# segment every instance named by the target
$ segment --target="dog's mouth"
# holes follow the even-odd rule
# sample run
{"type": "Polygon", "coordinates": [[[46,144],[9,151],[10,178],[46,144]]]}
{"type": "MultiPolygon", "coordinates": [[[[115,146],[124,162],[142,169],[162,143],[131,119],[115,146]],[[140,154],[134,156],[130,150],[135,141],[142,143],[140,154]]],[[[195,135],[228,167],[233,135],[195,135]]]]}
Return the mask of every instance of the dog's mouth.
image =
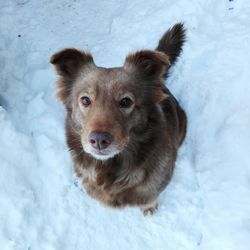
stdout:
{"type": "Polygon", "coordinates": [[[107,160],[114,157],[115,156],[120,153],[120,151],[117,146],[111,145],[104,149],[97,149],[93,148],[90,144],[85,144],[84,146],[83,144],[84,151],[91,155],[93,157],[98,160],[107,160]]]}

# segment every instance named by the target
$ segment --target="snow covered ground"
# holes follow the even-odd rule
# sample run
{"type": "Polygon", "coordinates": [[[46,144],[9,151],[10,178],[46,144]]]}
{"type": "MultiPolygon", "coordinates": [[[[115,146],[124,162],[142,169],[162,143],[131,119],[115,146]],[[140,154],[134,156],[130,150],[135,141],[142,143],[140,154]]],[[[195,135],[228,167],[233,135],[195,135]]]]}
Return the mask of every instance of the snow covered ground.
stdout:
{"type": "Polygon", "coordinates": [[[250,250],[250,244],[250,46],[250,0],[189,0],[130,1],[74,0],[32,0],[1,0],[0,5],[0,191],[0,249],[35,250],[73,249],[94,250],[104,249],[135,250],[161,249],[166,250],[191,249],[220,250],[250,250]],[[187,41],[182,55],[167,83],[172,92],[176,95],[187,112],[189,120],[187,137],[180,151],[173,180],[160,197],[159,211],[152,217],[145,219],[139,210],[130,208],[119,211],[108,209],[86,195],[79,182],[74,175],[64,136],[64,120],[65,112],[61,104],[56,101],[54,86],[55,75],[48,58],[55,52],[65,47],[75,47],[91,51],[97,64],[106,67],[122,65],[126,54],[140,48],[154,48],[163,32],[178,21],[184,21],[187,31],[187,41]]]}

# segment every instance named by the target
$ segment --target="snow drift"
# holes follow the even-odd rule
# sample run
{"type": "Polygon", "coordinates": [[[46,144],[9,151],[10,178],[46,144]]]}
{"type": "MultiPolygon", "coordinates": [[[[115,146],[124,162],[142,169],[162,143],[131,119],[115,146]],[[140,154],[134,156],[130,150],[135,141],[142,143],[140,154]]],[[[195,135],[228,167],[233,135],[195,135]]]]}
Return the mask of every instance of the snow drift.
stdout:
{"type": "Polygon", "coordinates": [[[248,250],[250,245],[250,116],[249,99],[250,87],[249,82],[250,4],[248,0],[220,1],[186,1],[182,0],[172,1],[111,1],[105,2],[100,0],[50,1],[15,0],[0,2],[0,105],[0,171],[0,248],[4,250],[11,249],[118,249],[223,249],[248,250]],[[97,64],[105,67],[120,66],[128,52],[144,48],[155,48],[159,38],[171,25],[180,21],[185,23],[187,31],[187,41],[180,59],[173,69],[170,77],[166,83],[185,109],[189,120],[187,137],[179,153],[174,176],[171,183],[160,197],[158,213],[146,220],[137,209],[130,208],[119,211],[110,210],[88,197],[73,173],[70,158],[64,141],[64,108],[55,100],[53,83],[55,78],[48,58],[55,52],[66,47],[75,47],[91,51],[97,64]]]}

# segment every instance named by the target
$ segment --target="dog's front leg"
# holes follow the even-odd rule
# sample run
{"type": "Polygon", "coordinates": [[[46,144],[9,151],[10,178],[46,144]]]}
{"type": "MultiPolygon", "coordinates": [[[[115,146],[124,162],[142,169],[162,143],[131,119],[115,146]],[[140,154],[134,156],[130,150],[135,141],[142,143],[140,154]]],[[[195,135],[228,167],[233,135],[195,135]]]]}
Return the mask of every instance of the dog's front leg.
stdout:
{"type": "Polygon", "coordinates": [[[154,214],[158,208],[158,203],[156,199],[154,202],[153,200],[153,202],[146,205],[140,206],[141,210],[142,211],[144,216],[146,217],[150,216],[154,214]]]}

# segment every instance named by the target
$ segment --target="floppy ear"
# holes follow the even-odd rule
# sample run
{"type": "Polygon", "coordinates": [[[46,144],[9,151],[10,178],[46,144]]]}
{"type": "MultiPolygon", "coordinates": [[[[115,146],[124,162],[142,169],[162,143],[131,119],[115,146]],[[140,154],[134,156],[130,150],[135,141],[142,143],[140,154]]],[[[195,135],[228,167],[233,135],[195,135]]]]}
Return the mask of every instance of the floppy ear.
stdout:
{"type": "Polygon", "coordinates": [[[65,49],[53,55],[50,59],[50,63],[51,63],[56,66],[55,67],[57,72],[60,76],[70,76],[74,75],[78,71],[80,67],[87,63],[93,62],[93,59],[91,55],[82,51],[72,48],[68,48],[70,49],[65,49]]]}
{"type": "Polygon", "coordinates": [[[150,77],[161,77],[165,74],[166,70],[170,65],[169,58],[167,55],[162,52],[156,51],[146,50],[142,50],[128,55],[126,58],[124,66],[125,70],[129,71],[130,72],[136,72],[140,73],[145,76],[150,77]]]}
{"type": "Polygon", "coordinates": [[[92,58],[91,54],[86,53],[83,51],[78,50],[73,48],[69,48],[61,51],[55,54],[50,58],[50,62],[54,65],[57,72],[60,77],[58,81],[57,82],[58,91],[57,96],[61,101],[65,102],[66,98],[68,95],[76,76],[80,69],[84,67],[89,64],[94,64],[93,58],[92,58]]]}
{"type": "Polygon", "coordinates": [[[164,92],[162,88],[158,87],[159,88],[156,88],[153,92],[152,98],[153,102],[157,103],[160,102],[161,102],[169,97],[169,96],[165,91],[164,92]]]}

